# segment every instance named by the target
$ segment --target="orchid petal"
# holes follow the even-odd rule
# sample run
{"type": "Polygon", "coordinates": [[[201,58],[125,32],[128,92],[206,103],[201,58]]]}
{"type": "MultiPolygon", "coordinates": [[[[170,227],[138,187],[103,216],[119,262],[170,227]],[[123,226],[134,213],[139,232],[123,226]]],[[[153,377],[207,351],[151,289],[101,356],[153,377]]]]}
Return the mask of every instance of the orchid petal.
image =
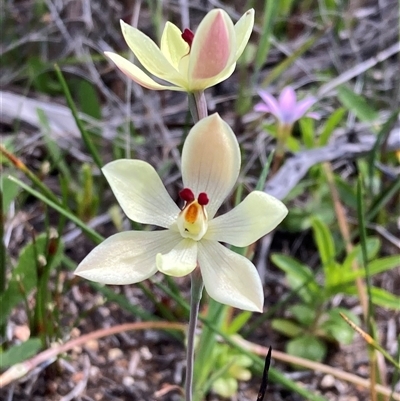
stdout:
{"type": "Polygon", "coordinates": [[[296,121],[303,117],[309,108],[311,108],[316,101],[317,100],[313,97],[308,97],[308,98],[301,100],[303,101],[298,102],[296,107],[294,111],[293,112],[293,121],[296,121]]]}
{"type": "Polygon", "coordinates": [[[222,72],[217,75],[213,77],[206,79],[201,79],[191,80],[190,85],[191,92],[192,91],[199,91],[215,85],[225,80],[231,76],[234,71],[236,67],[236,63],[232,63],[234,64],[228,65],[222,72]]]}
{"type": "Polygon", "coordinates": [[[104,54],[113,61],[120,70],[131,79],[146,88],[154,90],[163,90],[184,91],[184,89],[180,87],[163,85],[159,84],[151,78],[139,68],[135,65],[129,61],[122,57],[117,54],[109,52],[105,52],[104,54]]]}
{"type": "Polygon", "coordinates": [[[279,97],[278,101],[281,112],[281,114],[288,118],[288,116],[292,116],[295,111],[296,105],[296,94],[293,88],[289,86],[283,89],[279,96],[279,97]]]}
{"type": "Polygon", "coordinates": [[[155,274],[157,270],[156,263],[156,254],[159,252],[169,252],[181,240],[181,236],[168,230],[150,232],[142,231],[129,231],[116,234],[108,238],[90,252],[78,266],[74,273],[77,275],[89,280],[105,284],[112,284],[117,285],[137,283],[150,277],[155,274]]]}
{"type": "Polygon", "coordinates": [[[231,76],[234,71],[236,67],[236,61],[241,55],[244,49],[247,44],[253,28],[254,22],[254,10],[252,9],[246,12],[239,20],[234,27],[236,39],[236,51],[233,59],[235,62],[232,64],[228,63],[224,70],[215,76],[207,80],[197,79],[192,79],[190,84],[191,90],[202,90],[209,87],[217,84],[225,80],[231,76]]]}
{"type": "Polygon", "coordinates": [[[205,239],[228,243],[240,247],[248,246],[275,228],[284,218],[288,212],[286,206],[280,201],[272,196],[260,191],[253,191],[237,206],[229,212],[223,215],[217,217],[209,222],[207,233],[204,237],[205,239]]]}
{"type": "Polygon", "coordinates": [[[146,70],[157,77],[165,80],[179,86],[185,86],[185,80],[164,55],[158,47],[150,38],[134,27],[127,24],[121,20],[121,27],[124,38],[129,47],[146,70]]]}
{"type": "Polygon", "coordinates": [[[250,9],[241,17],[234,27],[236,35],[236,46],[235,61],[239,58],[243,52],[248,42],[253,29],[254,23],[254,9],[250,9]]]}
{"type": "Polygon", "coordinates": [[[239,173],[241,160],[239,146],[236,137],[230,127],[222,120],[218,114],[214,114],[210,116],[200,120],[190,131],[184,144],[182,154],[182,176],[184,187],[191,189],[196,197],[203,191],[208,195],[209,202],[206,208],[209,219],[212,219],[224,200],[233,188],[236,182],[239,173]]]}
{"type": "Polygon", "coordinates": [[[157,254],[156,261],[157,267],[159,271],[170,276],[181,277],[191,273],[197,267],[197,242],[187,238],[182,240],[169,252],[165,254],[159,253],[157,254]]]}
{"type": "Polygon", "coordinates": [[[193,89],[191,82],[197,80],[215,77],[223,71],[235,61],[236,41],[236,36],[233,24],[230,18],[226,12],[220,9],[216,9],[209,12],[201,22],[197,30],[191,47],[188,74],[190,89],[193,89]]]}
{"type": "Polygon", "coordinates": [[[161,43],[160,47],[161,51],[167,59],[175,68],[175,69],[179,70],[179,65],[181,60],[184,56],[189,54],[190,50],[189,46],[182,38],[182,32],[177,26],[173,24],[168,21],[165,26],[161,39],[161,43]]]}
{"type": "Polygon", "coordinates": [[[121,159],[109,163],[101,169],[104,174],[111,187],[114,194],[126,215],[131,219],[142,224],[152,224],[166,228],[168,228],[175,222],[180,210],[169,195],[155,169],[149,163],[139,160],[121,159]]]}
{"type": "Polygon", "coordinates": [[[246,258],[226,248],[218,242],[203,240],[198,243],[198,259],[206,291],[215,300],[222,303],[245,310],[262,312],[264,296],[261,281],[255,266],[246,258]]]}
{"type": "Polygon", "coordinates": [[[269,108],[269,112],[274,115],[277,119],[280,119],[281,115],[280,107],[276,99],[270,94],[266,91],[258,91],[259,95],[269,108]]]}

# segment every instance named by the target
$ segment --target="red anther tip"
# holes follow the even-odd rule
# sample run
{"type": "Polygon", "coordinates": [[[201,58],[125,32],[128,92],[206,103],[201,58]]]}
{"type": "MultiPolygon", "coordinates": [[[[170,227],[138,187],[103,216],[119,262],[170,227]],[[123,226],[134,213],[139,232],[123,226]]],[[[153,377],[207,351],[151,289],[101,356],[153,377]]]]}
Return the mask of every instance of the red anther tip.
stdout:
{"type": "Polygon", "coordinates": [[[193,192],[188,188],[183,188],[179,193],[180,198],[186,202],[189,202],[187,203],[194,201],[195,198],[193,192]]]}
{"type": "Polygon", "coordinates": [[[198,203],[203,206],[207,205],[209,202],[209,200],[207,194],[204,192],[203,192],[199,194],[198,199],[198,203]]]}
{"type": "Polygon", "coordinates": [[[186,28],[183,32],[181,36],[184,41],[191,47],[194,37],[194,33],[189,29],[186,28]]]}

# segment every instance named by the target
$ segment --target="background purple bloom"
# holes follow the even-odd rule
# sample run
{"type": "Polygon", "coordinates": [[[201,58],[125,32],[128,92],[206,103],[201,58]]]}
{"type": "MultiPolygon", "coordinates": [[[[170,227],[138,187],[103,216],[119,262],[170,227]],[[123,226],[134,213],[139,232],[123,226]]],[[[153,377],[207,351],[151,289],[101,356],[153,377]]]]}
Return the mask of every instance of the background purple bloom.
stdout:
{"type": "Polygon", "coordinates": [[[261,90],[258,92],[262,100],[263,101],[255,105],[254,110],[259,112],[270,113],[274,115],[280,123],[291,125],[305,115],[316,119],[320,117],[315,113],[307,113],[307,109],[308,111],[316,101],[317,99],[311,96],[297,102],[295,90],[290,86],[286,86],[277,99],[266,91],[261,90]]]}

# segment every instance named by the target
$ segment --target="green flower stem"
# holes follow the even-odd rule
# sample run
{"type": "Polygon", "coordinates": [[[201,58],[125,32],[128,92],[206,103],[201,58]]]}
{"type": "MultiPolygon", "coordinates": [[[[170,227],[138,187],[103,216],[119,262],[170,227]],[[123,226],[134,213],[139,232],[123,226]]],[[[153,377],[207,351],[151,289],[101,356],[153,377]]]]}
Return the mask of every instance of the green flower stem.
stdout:
{"type": "Polygon", "coordinates": [[[275,155],[271,170],[272,174],[276,173],[281,165],[284,157],[286,143],[292,132],[293,124],[287,124],[278,122],[277,133],[276,137],[277,139],[275,155]]]}
{"type": "MultiPolygon", "coordinates": [[[[191,293],[190,314],[187,338],[186,372],[185,387],[185,401],[192,401],[193,393],[193,382],[194,360],[194,348],[195,332],[197,325],[197,321],[199,308],[202,292],[204,286],[199,267],[198,267],[191,273],[191,293]]],[[[192,93],[188,93],[189,108],[195,124],[201,119],[207,117],[208,114],[206,101],[204,91],[200,91],[192,93]]]]}
{"type": "Polygon", "coordinates": [[[196,268],[191,275],[191,294],[190,315],[187,339],[186,371],[185,390],[185,401],[192,401],[193,383],[193,378],[195,338],[195,334],[200,302],[202,295],[203,288],[204,286],[199,267],[196,268]]]}
{"type": "Polygon", "coordinates": [[[204,93],[203,91],[197,91],[199,92],[188,93],[189,107],[192,116],[194,121],[194,123],[196,123],[201,119],[207,117],[208,113],[207,109],[207,105],[204,93]]]}

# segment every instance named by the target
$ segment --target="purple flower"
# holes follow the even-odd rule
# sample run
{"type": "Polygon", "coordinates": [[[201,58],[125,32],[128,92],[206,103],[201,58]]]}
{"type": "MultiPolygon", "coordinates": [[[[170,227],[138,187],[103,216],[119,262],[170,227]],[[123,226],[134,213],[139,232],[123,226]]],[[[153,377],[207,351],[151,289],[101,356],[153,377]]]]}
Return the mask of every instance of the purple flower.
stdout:
{"type": "Polygon", "coordinates": [[[316,101],[317,99],[311,96],[297,102],[295,90],[290,86],[286,86],[277,99],[267,92],[262,90],[258,92],[263,101],[255,105],[254,110],[260,112],[269,113],[273,114],[280,123],[287,125],[291,125],[305,115],[312,118],[318,119],[320,117],[315,113],[306,113],[316,101]]]}

